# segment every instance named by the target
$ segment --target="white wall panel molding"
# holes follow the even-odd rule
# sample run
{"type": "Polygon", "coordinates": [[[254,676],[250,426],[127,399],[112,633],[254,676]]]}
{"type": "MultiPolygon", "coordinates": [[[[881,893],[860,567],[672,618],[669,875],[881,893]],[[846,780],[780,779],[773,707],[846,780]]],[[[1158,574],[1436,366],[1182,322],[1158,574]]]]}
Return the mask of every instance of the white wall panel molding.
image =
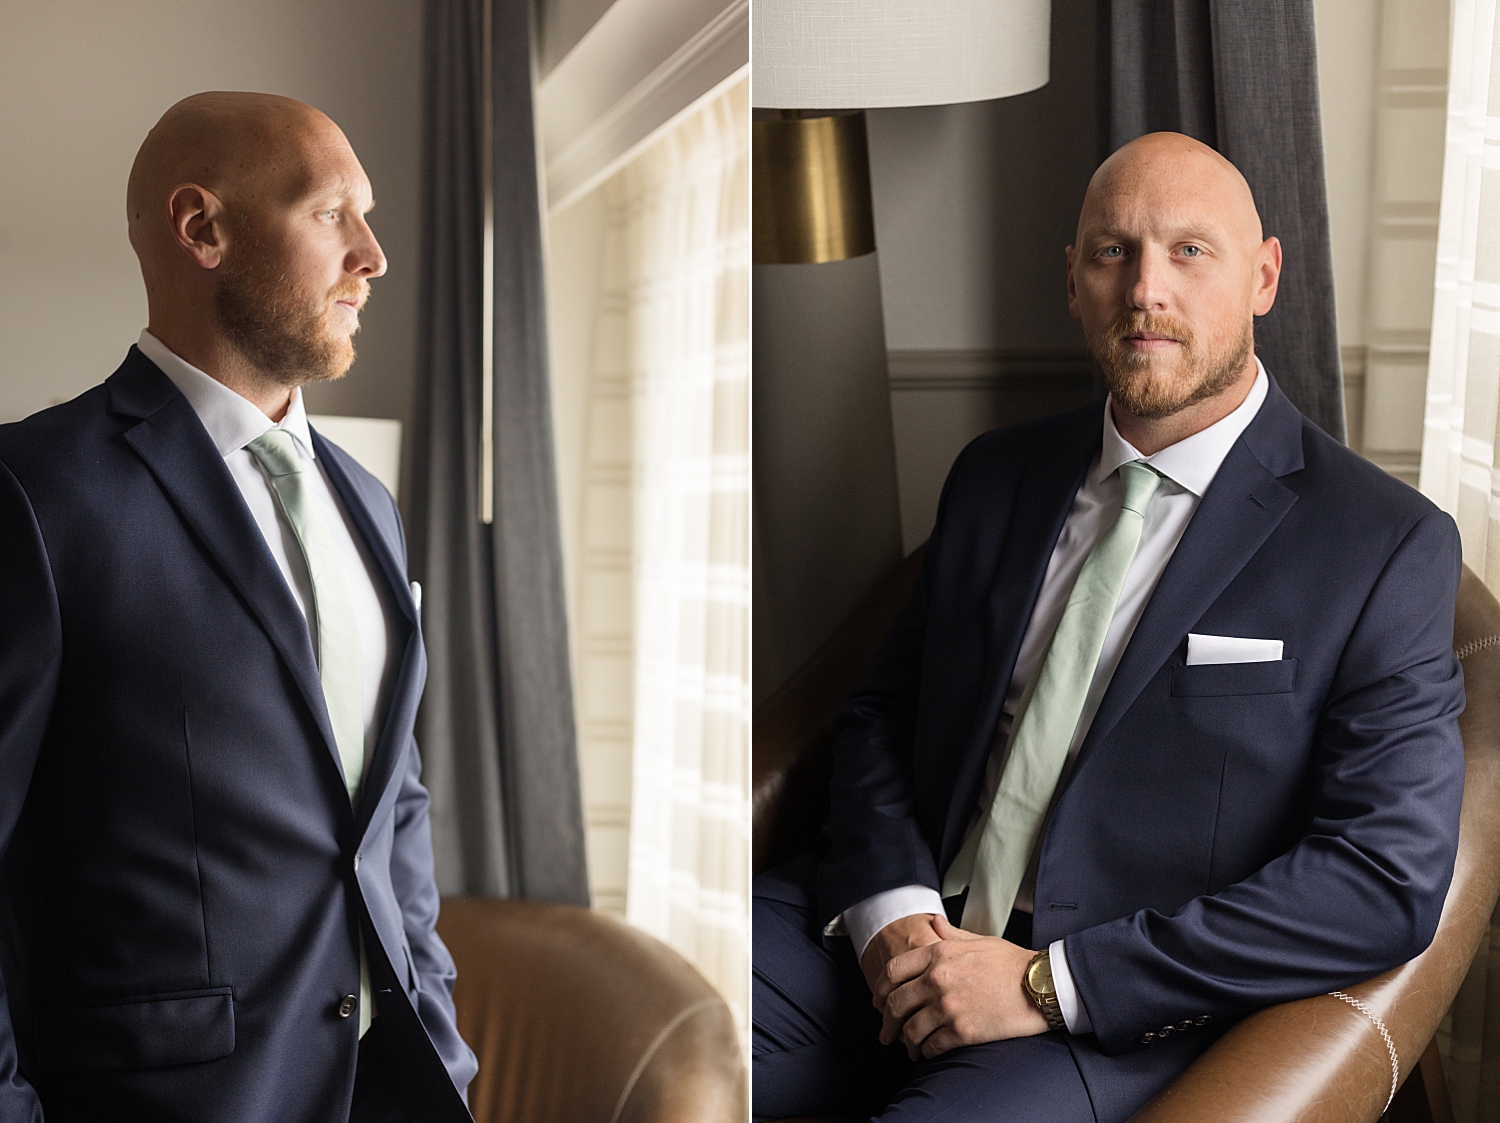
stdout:
{"type": "Polygon", "coordinates": [[[743,76],[749,59],[749,0],[623,0],[617,0],[540,84],[537,94],[549,209],[559,210],[593,190],[681,118],[743,76]]]}
{"type": "Polygon", "coordinates": [[[1442,178],[1447,100],[1448,4],[1422,0],[1382,0],[1375,71],[1373,152],[1370,202],[1363,410],[1359,444],[1350,444],[1384,469],[1415,486],[1422,439],[1442,178]]]}
{"type": "Polygon", "coordinates": [[[971,389],[1072,394],[1091,392],[1096,374],[1093,359],[1087,350],[970,349],[894,350],[888,353],[888,369],[893,391],[925,391],[971,389]]]}

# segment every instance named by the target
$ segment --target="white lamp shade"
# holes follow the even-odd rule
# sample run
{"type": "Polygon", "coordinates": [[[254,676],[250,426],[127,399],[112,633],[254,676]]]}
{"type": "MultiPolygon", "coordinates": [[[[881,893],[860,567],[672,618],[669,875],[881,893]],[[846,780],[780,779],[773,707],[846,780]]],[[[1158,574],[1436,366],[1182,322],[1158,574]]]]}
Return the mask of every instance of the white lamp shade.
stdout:
{"type": "Polygon", "coordinates": [[[1049,76],[1050,0],[754,0],[752,31],[752,101],[757,108],[848,109],[939,104],[993,99],[1022,93],[1045,85],[1049,76]]]}

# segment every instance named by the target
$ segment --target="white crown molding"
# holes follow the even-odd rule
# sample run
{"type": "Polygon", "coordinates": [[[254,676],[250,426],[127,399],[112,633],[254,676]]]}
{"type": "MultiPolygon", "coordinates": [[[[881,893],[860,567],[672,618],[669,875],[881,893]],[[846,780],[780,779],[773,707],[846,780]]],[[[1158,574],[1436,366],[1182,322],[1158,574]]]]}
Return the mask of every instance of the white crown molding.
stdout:
{"type": "Polygon", "coordinates": [[[595,188],[688,111],[744,76],[749,60],[749,0],[618,0],[538,86],[538,104],[549,210],[559,210],[595,188]]]}

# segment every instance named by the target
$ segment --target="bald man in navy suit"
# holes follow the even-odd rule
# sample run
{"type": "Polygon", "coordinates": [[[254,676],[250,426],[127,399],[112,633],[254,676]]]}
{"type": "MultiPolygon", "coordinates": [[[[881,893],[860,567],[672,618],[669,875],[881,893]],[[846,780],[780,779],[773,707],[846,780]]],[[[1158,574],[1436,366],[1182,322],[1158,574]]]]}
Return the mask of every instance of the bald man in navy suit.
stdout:
{"type": "Polygon", "coordinates": [[[4,848],[0,1116],[7,1123],[440,1123],[469,1120],[463,1093],[477,1066],[455,1027],[452,960],[438,938],[428,808],[412,731],[426,666],[397,507],[381,483],[308,425],[299,387],[348,371],[361,307],[387,262],[366,220],[372,188],[342,131],[314,108],[272,95],[219,93],[193,96],[170,109],[142,144],[127,190],[129,233],[146,281],[150,325],[111,377],[77,399],[0,430],[0,848],[4,848]]]}
{"type": "Polygon", "coordinates": [[[1433,937],[1452,874],[1462,791],[1462,675],[1450,645],[1461,552],[1454,522],[1416,492],[1358,458],[1298,413],[1254,354],[1252,321],[1275,301],[1282,249],[1264,234],[1244,177],[1215,151],[1180,134],[1150,134],[1115,152],[1092,178],[1068,260],[1068,298],[1111,390],[1107,401],[978,437],[952,466],[916,589],[838,724],[826,847],[756,879],[754,908],[754,1108],[757,1119],[856,1109],[887,1121],[1126,1121],[1239,1018],[1260,1008],[1358,983],[1422,952],[1433,937]],[[1095,637],[1080,674],[1076,638],[1095,637]]]}

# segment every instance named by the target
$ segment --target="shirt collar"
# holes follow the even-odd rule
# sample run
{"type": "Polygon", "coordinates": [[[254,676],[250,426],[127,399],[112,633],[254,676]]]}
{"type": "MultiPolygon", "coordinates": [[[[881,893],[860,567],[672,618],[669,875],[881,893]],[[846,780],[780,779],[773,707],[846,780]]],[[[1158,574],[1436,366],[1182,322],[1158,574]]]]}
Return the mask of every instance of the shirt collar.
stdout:
{"type": "Polygon", "coordinates": [[[1179,486],[1201,498],[1208,488],[1232,446],[1255,417],[1265,400],[1269,387],[1267,372],[1256,356],[1257,376],[1244,401],[1230,414],[1204,429],[1146,458],[1117,432],[1108,400],[1104,411],[1102,451],[1093,482],[1101,482],[1129,461],[1142,460],[1179,486]]]}
{"type": "Polygon", "coordinates": [[[143,330],[138,342],[140,351],[164,372],[189,401],[222,457],[243,448],[252,440],[273,428],[283,429],[292,435],[302,455],[310,460],[315,456],[300,387],[294,388],[286,414],[279,424],[273,422],[253,403],[214,378],[180,358],[147,330],[143,330]]]}

